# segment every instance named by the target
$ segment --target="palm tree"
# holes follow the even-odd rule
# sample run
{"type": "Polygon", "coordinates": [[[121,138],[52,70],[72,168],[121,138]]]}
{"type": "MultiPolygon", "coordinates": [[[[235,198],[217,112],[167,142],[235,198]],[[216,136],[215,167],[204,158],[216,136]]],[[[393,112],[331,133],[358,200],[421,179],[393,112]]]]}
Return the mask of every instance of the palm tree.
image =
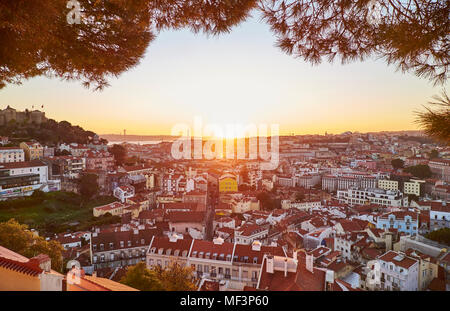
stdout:
{"type": "Polygon", "coordinates": [[[424,107],[427,111],[422,111],[416,112],[417,117],[416,122],[423,128],[425,133],[429,136],[433,138],[446,144],[450,144],[450,100],[445,90],[443,90],[440,96],[438,95],[433,96],[434,101],[427,103],[432,105],[438,109],[433,110],[428,107],[424,107]]]}

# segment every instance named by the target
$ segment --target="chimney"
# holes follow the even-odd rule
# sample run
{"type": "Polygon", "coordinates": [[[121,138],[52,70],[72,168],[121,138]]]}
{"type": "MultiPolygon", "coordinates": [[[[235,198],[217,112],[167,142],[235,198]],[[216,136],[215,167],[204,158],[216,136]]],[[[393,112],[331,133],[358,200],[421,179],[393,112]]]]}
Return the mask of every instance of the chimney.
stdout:
{"type": "Polygon", "coordinates": [[[40,254],[30,259],[30,262],[37,265],[43,270],[46,272],[50,272],[51,268],[51,260],[49,256],[44,254],[40,254]]]}
{"type": "Polygon", "coordinates": [[[178,236],[175,232],[169,236],[169,241],[172,242],[177,242],[178,238],[178,236]]]}
{"type": "Polygon", "coordinates": [[[307,253],[306,258],[306,269],[311,272],[314,273],[314,266],[313,268],[314,256],[312,255],[308,255],[307,253]]]}
{"type": "Polygon", "coordinates": [[[296,265],[298,264],[298,250],[294,250],[293,253],[293,260],[296,265]]]}
{"type": "Polygon", "coordinates": [[[274,272],[274,259],[272,255],[267,255],[266,260],[266,272],[269,273],[273,274],[274,272]]]}
{"type": "Polygon", "coordinates": [[[288,260],[289,259],[285,258],[284,263],[284,276],[286,279],[288,272],[288,268],[287,270],[288,264],[288,260]]]}
{"type": "Polygon", "coordinates": [[[334,271],[332,270],[326,270],[325,283],[325,290],[327,291],[331,291],[332,289],[332,285],[334,282],[334,271]]]}

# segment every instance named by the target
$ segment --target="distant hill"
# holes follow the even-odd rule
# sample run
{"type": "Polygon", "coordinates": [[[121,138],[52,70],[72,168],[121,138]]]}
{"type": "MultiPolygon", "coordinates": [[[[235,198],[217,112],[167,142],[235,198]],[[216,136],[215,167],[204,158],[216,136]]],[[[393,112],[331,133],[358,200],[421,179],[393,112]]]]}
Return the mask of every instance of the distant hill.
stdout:
{"type": "Polygon", "coordinates": [[[11,120],[5,125],[0,127],[0,136],[7,136],[14,145],[22,141],[36,140],[40,142],[41,144],[49,146],[54,146],[60,143],[75,143],[86,144],[97,134],[93,132],[85,130],[79,126],[75,126],[66,121],[58,122],[52,119],[47,119],[46,122],[39,124],[34,123],[18,122],[15,120],[11,120]]]}
{"type": "Polygon", "coordinates": [[[128,135],[108,134],[103,134],[98,136],[101,136],[99,137],[107,140],[110,142],[137,141],[173,141],[180,137],[176,136],[166,135],[128,135]]]}

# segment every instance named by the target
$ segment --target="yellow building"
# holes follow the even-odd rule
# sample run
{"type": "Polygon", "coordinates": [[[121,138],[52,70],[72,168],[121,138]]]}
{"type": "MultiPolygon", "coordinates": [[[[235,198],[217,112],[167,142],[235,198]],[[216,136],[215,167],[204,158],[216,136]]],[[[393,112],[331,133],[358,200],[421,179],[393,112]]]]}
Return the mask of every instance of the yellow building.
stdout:
{"type": "Polygon", "coordinates": [[[223,174],[219,179],[219,191],[222,192],[234,192],[238,191],[237,179],[235,175],[231,174],[223,174]]]}
{"type": "Polygon", "coordinates": [[[94,217],[98,217],[106,214],[109,213],[114,216],[121,216],[123,213],[125,208],[129,207],[129,204],[123,204],[120,202],[114,202],[109,204],[101,206],[95,207],[93,209],[93,215],[94,217]]]}
{"type": "Polygon", "coordinates": [[[404,185],[404,194],[411,194],[415,195],[419,197],[420,195],[421,184],[426,182],[423,180],[412,180],[412,178],[409,182],[405,182],[404,185]]]}
{"type": "Polygon", "coordinates": [[[43,158],[44,152],[44,150],[41,144],[37,142],[23,142],[21,143],[20,144],[20,148],[24,150],[25,156],[26,161],[38,160],[42,158],[43,158]]]}
{"type": "Polygon", "coordinates": [[[386,190],[398,190],[398,181],[394,180],[379,180],[378,183],[378,188],[386,190]]]}
{"type": "Polygon", "coordinates": [[[0,291],[59,291],[63,290],[63,283],[64,275],[61,274],[51,269],[51,259],[46,255],[41,254],[30,259],[1,246],[0,247],[0,291]]]}

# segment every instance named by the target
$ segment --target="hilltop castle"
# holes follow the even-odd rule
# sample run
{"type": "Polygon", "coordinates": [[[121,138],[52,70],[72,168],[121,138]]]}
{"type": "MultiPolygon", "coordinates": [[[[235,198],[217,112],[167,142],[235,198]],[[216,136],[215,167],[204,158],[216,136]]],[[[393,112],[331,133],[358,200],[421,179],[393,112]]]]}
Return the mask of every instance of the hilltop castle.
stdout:
{"type": "Polygon", "coordinates": [[[8,104],[8,107],[0,111],[0,126],[6,126],[10,121],[14,120],[18,123],[30,123],[39,124],[46,123],[47,119],[44,112],[38,110],[28,111],[30,110],[20,111],[16,111],[16,109],[12,108],[8,104]]]}

